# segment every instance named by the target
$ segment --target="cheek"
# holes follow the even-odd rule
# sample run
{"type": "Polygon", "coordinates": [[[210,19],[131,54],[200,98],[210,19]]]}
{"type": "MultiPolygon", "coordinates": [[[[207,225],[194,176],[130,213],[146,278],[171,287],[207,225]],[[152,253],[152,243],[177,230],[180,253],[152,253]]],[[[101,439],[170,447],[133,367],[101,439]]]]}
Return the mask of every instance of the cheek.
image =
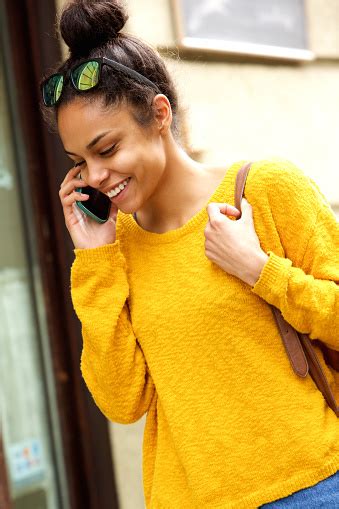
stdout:
{"type": "Polygon", "coordinates": [[[125,149],[118,150],[116,154],[114,155],[112,160],[114,164],[114,169],[121,173],[128,173],[133,172],[140,158],[138,153],[136,149],[130,148],[123,148],[125,149]]]}
{"type": "Polygon", "coordinates": [[[155,176],[164,169],[166,160],[162,145],[155,143],[150,143],[146,140],[142,142],[134,145],[130,145],[115,154],[114,159],[115,168],[122,173],[131,173],[129,172],[137,173],[146,172],[155,176]],[[152,168],[153,171],[149,173],[152,168]]]}

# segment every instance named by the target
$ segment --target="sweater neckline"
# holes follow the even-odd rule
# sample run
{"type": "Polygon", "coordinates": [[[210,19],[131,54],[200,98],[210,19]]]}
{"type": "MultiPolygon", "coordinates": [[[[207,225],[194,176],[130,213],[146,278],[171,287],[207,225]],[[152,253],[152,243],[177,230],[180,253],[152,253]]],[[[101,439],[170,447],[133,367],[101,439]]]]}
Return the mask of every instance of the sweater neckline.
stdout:
{"type": "Polygon", "coordinates": [[[173,242],[186,235],[191,233],[196,230],[199,225],[207,222],[208,218],[208,214],[206,208],[210,202],[224,202],[226,197],[226,192],[231,183],[234,171],[230,171],[234,168],[232,166],[228,168],[225,167],[225,173],[223,178],[202,209],[201,209],[188,220],[185,224],[178,228],[162,233],[151,232],[141,227],[135,220],[132,214],[126,214],[119,211],[118,216],[123,225],[123,229],[129,232],[141,242],[144,242],[150,244],[159,244],[173,242]]]}

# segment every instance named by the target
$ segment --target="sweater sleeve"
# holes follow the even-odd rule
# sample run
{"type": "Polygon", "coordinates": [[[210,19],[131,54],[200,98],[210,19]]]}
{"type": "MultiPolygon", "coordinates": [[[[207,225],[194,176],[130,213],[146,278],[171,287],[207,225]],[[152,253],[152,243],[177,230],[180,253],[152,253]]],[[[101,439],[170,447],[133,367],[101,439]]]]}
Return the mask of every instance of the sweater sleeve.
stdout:
{"type": "Polygon", "coordinates": [[[113,244],[91,249],[75,249],[76,257],[71,269],[71,292],[73,304],[77,315],[82,324],[83,346],[81,358],[81,369],[83,377],[97,405],[106,417],[115,422],[125,424],[137,421],[148,409],[155,390],[152,379],[147,369],[145,358],[134,334],[130,318],[127,300],[129,289],[126,273],[126,263],[119,247],[119,240],[113,244]]]}
{"type": "MultiPolygon", "coordinates": [[[[291,221],[289,225],[284,224],[284,228],[289,230],[279,232],[280,239],[284,239],[284,250],[291,253],[297,253],[299,248],[300,258],[291,259],[277,255],[273,250],[268,252],[269,258],[261,274],[252,291],[274,306],[280,309],[284,317],[294,328],[300,332],[309,334],[311,339],[320,339],[334,349],[339,351],[339,225],[332,210],[315,184],[309,179],[308,184],[304,178],[302,187],[289,194],[290,198],[287,209],[291,208],[296,210],[295,217],[300,217],[304,214],[301,221],[291,221]],[[299,216],[298,207],[302,208],[299,216]],[[302,201],[299,192],[304,196],[302,201]],[[302,252],[299,246],[303,246],[302,252]],[[294,237],[294,242],[291,246],[294,237]]],[[[279,212],[273,212],[276,218],[276,226],[279,231],[279,212]]],[[[278,194],[281,200],[284,194],[278,194]]]]}

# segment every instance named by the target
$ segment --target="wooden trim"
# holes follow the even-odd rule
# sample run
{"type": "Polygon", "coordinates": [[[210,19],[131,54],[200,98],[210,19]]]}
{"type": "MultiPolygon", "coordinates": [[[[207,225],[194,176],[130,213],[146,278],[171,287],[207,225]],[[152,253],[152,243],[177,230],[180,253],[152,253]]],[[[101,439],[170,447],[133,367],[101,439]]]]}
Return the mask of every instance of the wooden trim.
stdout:
{"type": "MultiPolygon", "coordinates": [[[[9,489],[8,478],[5,460],[3,445],[1,430],[1,421],[0,424],[0,509],[11,509],[12,507],[10,499],[10,494],[9,489]]],[[[0,417],[1,420],[1,414],[0,417]]]]}
{"type": "Polygon", "coordinates": [[[54,35],[55,7],[53,0],[4,0],[6,12],[6,23],[10,41],[7,62],[13,72],[16,94],[17,122],[21,135],[20,141],[25,154],[25,170],[28,180],[28,190],[33,205],[27,223],[32,221],[36,238],[36,248],[41,272],[46,310],[63,444],[63,448],[71,509],[113,509],[118,508],[118,504],[107,421],[96,407],[82,379],[79,368],[82,345],[80,326],[75,316],[70,298],[69,285],[70,266],[73,260],[72,244],[65,226],[58,195],[60,184],[69,165],[58,138],[47,131],[38,106],[40,101],[39,82],[45,71],[61,59],[60,44],[54,35]]]}

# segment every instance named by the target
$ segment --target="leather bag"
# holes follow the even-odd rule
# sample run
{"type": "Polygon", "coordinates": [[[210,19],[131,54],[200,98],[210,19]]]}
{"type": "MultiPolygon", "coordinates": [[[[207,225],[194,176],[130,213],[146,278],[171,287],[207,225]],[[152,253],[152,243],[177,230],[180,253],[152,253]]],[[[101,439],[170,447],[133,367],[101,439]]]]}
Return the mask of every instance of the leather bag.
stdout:
{"type": "MultiPolygon", "coordinates": [[[[309,373],[317,387],[322,393],[328,405],[338,417],[339,415],[339,408],[329,381],[327,378],[321,362],[319,360],[317,350],[322,356],[329,369],[339,372],[339,352],[330,348],[325,344],[319,340],[311,340],[307,334],[297,332],[283,317],[279,309],[271,305],[272,311],[285,348],[293,370],[299,377],[305,378],[309,373]]],[[[241,201],[244,195],[244,191],[247,177],[252,163],[246,163],[238,172],[235,185],[235,206],[241,213],[241,201]]]]}

